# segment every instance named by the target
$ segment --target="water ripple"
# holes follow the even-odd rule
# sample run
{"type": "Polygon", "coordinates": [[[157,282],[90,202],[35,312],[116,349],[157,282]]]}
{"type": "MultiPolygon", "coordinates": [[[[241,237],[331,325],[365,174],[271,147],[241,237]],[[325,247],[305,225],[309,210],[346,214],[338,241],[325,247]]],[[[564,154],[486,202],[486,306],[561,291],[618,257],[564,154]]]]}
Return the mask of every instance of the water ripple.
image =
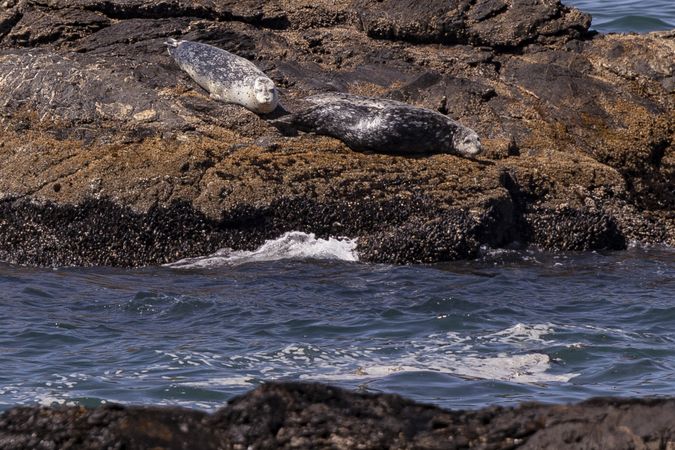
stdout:
{"type": "Polygon", "coordinates": [[[675,3],[670,0],[566,0],[564,3],[578,8],[592,15],[593,19],[592,28],[604,33],[613,32],[635,32],[642,33],[663,30],[670,30],[675,28],[675,3]]]}
{"type": "Polygon", "coordinates": [[[478,261],[426,266],[391,266],[342,261],[279,260],[187,270],[170,268],[37,270],[0,264],[0,366],[0,409],[19,403],[79,403],[91,406],[107,401],[183,405],[213,410],[230,398],[264,381],[274,379],[319,380],[372,391],[397,392],[421,401],[457,408],[472,408],[497,403],[506,405],[525,400],[572,401],[595,395],[659,395],[675,388],[675,250],[663,248],[636,248],[623,252],[550,255],[533,251],[510,252],[507,261],[497,252],[478,261]]]}

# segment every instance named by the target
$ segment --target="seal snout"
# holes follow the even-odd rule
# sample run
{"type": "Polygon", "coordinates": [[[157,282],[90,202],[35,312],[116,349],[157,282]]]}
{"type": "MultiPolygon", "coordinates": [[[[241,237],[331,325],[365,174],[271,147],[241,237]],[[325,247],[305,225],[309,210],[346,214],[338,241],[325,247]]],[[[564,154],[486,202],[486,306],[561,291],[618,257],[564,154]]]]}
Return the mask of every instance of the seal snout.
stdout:
{"type": "Polygon", "coordinates": [[[482,151],[482,145],[479,137],[477,133],[470,129],[466,129],[466,132],[459,135],[455,138],[454,149],[460,154],[464,156],[471,157],[479,155],[482,151]]]}
{"type": "Polygon", "coordinates": [[[473,134],[472,136],[465,138],[463,144],[464,144],[463,149],[467,154],[474,156],[480,154],[482,151],[482,145],[479,138],[477,134],[473,134]]]}
{"type": "Polygon", "coordinates": [[[276,93],[273,91],[264,91],[257,94],[257,97],[260,102],[265,104],[272,103],[276,97],[276,93]]]}

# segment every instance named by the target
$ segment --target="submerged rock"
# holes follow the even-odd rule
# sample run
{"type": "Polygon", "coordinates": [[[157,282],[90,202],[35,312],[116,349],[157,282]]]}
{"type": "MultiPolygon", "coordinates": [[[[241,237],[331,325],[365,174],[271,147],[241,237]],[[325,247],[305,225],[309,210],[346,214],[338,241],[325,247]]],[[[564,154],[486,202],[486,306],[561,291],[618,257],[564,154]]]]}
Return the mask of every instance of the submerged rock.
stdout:
{"type": "Polygon", "coordinates": [[[0,447],[7,450],[69,448],[100,450],[105,449],[249,449],[277,448],[316,449],[320,448],[359,449],[553,449],[558,450],[588,448],[626,449],[641,448],[669,448],[675,444],[675,433],[672,429],[675,411],[675,399],[630,400],[599,398],[573,405],[524,404],[514,408],[491,407],[473,411],[450,411],[413,402],[396,395],[355,393],[326,385],[302,383],[269,383],[234,399],[225,407],[213,414],[188,409],[110,405],[89,409],[78,406],[34,407],[16,407],[0,414],[0,447]]]}
{"type": "Polygon", "coordinates": [[[0,260],[38,265],[146,265],[210,253],[222,247],[249,250],[290,230],[358,238],[362,260],[403,263],[472,258],[481,245],[532,244],[555,250],[622,249],[631,241],[675,244],[675,84],[675,34],[669,31],[642,35],[594,35],[588,32],[589,17],[557,2],[508,0],[432,2],[376,1],[178,1],[86,0],[41,2],[25,0],[0,5],[0,260]],[[411,158],[353,152],[338,140],[312,135],[284,137],[263,118],[240,107],[214,101],[172,62],[162,43],[170,37],[206,42],[252,60],[282,89],[282,105],[290,112],[298,109],[307,95],[335,90],[394,99],[441,111],[479,133],[486,153],[475,162],[451,155],[411,158]]]}

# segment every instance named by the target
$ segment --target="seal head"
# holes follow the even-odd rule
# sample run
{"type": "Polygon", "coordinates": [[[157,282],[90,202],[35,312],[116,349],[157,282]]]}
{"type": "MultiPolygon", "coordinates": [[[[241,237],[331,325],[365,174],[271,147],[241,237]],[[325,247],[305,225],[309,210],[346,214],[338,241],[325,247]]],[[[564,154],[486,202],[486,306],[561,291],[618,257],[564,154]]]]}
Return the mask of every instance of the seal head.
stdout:
{"type": "Polygon", "coordinates": [[[482,151],[482,146],[478,134],[470,128],[462,127],[457,129],[457,132],[452,137],[454,149],[463,156],[468,157],[473,157],[479,155],[482,151]]]}
{"type": "Polygon", "coordinates": [[[256,107],[257,112],[266,113],[272,112],[277,107],[279,100],[279,93],[272,80],[266,77],[257,77],[254,82],[253,90],[257,104],[256,107]]]}

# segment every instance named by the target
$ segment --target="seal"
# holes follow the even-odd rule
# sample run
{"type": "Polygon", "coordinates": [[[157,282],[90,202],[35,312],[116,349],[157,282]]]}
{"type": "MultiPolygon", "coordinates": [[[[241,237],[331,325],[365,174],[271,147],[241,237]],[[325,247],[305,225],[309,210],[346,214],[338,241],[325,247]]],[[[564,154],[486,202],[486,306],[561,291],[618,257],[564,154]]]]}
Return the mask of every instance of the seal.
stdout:
{"type": "Polygon", "coordinates": [[[169,53],[183,70],[202,87],[209,92],[211,97],[224,102],[238,104],[256,113],[265,114],[273,111],[277,106],[279,99],[278,91],[272,80],[268,77],[250,61],[219,48],[206,44],[182,40],[169,39],[166,43],[169,53]]]}
{"type": "Polygon", "coordinates": [[[482,151],[480,140],[476,132],[439,112],[388,99],[364,97],[345,93],[325,93],[306,97],[306,101],[312,104],[309,108],[270,122],[283,131],[290,129],[330,136],[339,139],[354,150],[405,155],[424,155],[436,153],[450,153],[472,158],[482,151]]]}

